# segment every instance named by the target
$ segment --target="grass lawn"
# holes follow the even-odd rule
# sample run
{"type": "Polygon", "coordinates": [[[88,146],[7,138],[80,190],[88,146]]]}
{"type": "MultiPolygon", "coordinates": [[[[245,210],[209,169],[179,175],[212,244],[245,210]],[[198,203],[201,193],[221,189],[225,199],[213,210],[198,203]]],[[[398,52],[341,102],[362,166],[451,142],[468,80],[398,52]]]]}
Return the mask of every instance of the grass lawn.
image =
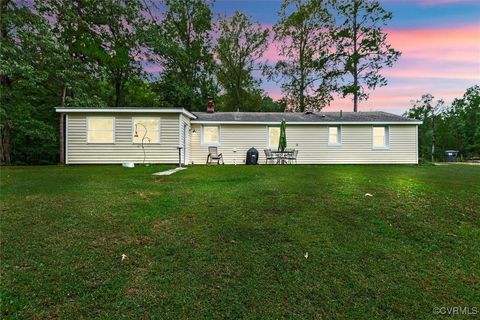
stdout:
{"type": "Polygon", "coordinates": [[[126,169],[119,166],[21,167],[1,168],[1,318],[149,318],[182,319],[241,318],[274,319],[282,318],[411,319],[436,318],[434,307],[464,306],[480,308],[480,167],[476,166],[298,166],[194,166],[171,176],[154,177],[149,174],[169,167],[157,166],[126,169]],[[121,262],[122,253],[128,257],[121,262]]]}

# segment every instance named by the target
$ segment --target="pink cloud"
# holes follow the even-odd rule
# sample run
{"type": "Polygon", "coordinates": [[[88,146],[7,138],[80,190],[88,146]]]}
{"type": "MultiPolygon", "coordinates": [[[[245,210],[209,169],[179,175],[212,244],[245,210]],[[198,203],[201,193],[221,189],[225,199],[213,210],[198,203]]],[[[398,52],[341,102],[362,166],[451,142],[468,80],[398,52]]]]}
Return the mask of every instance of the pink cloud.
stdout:
{"type": "MultiPolygon", "coordinates": [[[[388,38],[393,47],[402,52],[402,56],[392,68],[384,68],[381,73],[386,76],[389,81],[389,86],[378,88],[370,94],[370,99],[360,103],[360,110],[387,110],[399,113],[409,108],[411,99],[418,99],[423,93],[431,93],[435,96],[449,101],[461,96],[468,87],[480,82],[480,25],[466,25],[464,26],[435,28],[426,28],[388,29],[388,38]]],[[[351,98],[343,99],[337,96],[327,111],[352,109],[351,98]]],[[[268,89],[273,98],[277,99],[281,97],[280,89],[268,89]]],[[[272,60],[276,60],[276,53],[275,48],[269,48],[266,55],[272,60]]]]}
{"type": "Polygon", "coordinates": [[[446,28],[412,29],[395,29],[387,30],[390,43],[395,48],[402,51],[402,56],[393,68],[387,69],[382,73],[391,78],[433,78],[456,79],[480,79],[480,38],[480,26],[467,25],[466,26],[446,28]]]}

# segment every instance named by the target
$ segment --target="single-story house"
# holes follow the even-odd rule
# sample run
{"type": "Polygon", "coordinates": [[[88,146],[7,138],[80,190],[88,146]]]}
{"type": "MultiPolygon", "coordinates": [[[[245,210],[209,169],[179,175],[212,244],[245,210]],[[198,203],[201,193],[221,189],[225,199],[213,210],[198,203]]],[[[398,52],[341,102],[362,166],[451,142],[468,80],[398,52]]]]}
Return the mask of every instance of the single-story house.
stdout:
{"type": "Polygon", "coordinates": [[[131,162],[142,163],[145,158],[145,163],[178,163],[180,157],[182,164],[205,164],[209,146],[216,146],[227,164],[241,164],[245,162],[247,150],[254,146],[259,152],[259,163],[265,163],[264,148],[277,149],[282,118],[286,120],[287,147],[298,149],[298,164],[358,164],[362,163],[381,164],[406,163],[418,164],[418,126],[421,122],[385,112],[309,112],[303,113],[287,112],[283,113],[219,112],[190,112],[182,108],[57,108],[56,111],[62,114],[64,137],[61,150],[66,164],[105,164],[131,162]]]}

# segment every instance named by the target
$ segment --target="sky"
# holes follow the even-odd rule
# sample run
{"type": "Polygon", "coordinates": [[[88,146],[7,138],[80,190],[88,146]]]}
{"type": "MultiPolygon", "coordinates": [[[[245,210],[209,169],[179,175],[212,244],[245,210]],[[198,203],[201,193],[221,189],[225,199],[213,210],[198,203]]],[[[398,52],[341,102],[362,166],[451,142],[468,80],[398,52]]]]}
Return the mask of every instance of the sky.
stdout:
{"type": "MultiPolygon", "coordinates": [[[[480,0],[381,0],[383,7],[393,13],[393,18],[386,29],[389,41],[395,49],[401,51],[402,55],[393,67],[382,70],[388,81],[388,85],[370,92],[370,100],[360,102],[359,111],[381,110],[401,114],[411,106],[413,101],[419,99],[423,93],[431,93],[437,99],[443,99],[449,104],[455,97],[461,97],[467,88],[480,83],[480,0]]],[[[281,0],[216,0],[213,11],[218,14],[230,15],[239,10],[251,16],[256,21],[268,26],[275,24],[281,0]]],[[[323,111],[350,110],[354,107],[351,98],[343,99],[338,97],[323,111]]],[[[271,81],[263,81],[262,88],[274,99],[278,99],[282,96],[279,84],[271,81]]],[[[273,62],[277,59],[274,46],[266,51],[264,59],[273,62]]]]}

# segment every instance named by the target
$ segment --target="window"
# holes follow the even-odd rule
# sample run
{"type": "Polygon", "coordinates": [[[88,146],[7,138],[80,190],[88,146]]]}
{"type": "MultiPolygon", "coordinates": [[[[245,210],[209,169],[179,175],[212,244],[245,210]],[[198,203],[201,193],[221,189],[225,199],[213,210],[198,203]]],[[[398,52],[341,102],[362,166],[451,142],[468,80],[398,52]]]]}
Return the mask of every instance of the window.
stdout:
{"type": "Polygon", "coordinates": [[[203,129],[203,134],[202,136],[203,140],[203,144],[210,145],[218,145],[220,142],[219,126],[204,126],[203,129]]]}
{"type": "Polygon", "coordinates": [[[373,148],[388,148],[389,134],[389,132],[388,127],[373,127],[373,148]]]}
{"type": "Polygon", "coordinates": [[[328,128],[328,132],[329,136],[328,137],[328,145],[341,145],[341,127],[339,126],[331,126],[329,127],[328,128]]]}
{"type": "Polygon", "coordinates": [[[151,143],[160,143],[160,118],[133,118],[133,143],[142,143],[142,139],[144,144],[151,143]]]}
{"type": "Polygon", "coordinates": [[[278,148],[279,143],[280,131],[280,127],[268,127],[268,147],[271,148],[275,149],[278,148]]]}
{"type": "Polygon", "coordinates": [[[114,143],[114,122],[115,122],[113,117],[87,117],[87,143],[114,143]]]}

